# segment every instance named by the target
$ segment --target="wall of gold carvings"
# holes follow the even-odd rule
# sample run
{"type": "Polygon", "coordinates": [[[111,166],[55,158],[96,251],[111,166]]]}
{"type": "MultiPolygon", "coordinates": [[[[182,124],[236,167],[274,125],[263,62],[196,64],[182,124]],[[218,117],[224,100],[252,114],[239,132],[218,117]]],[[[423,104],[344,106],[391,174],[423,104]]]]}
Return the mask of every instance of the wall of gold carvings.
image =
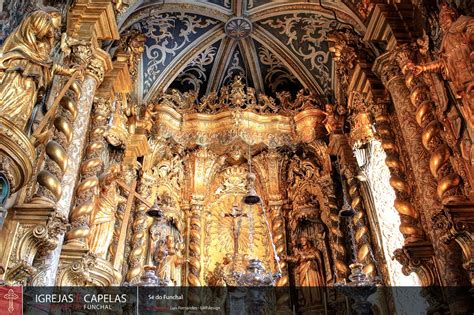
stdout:
{"type": "MultiPolygon", "coordinates": [[[[257,19],[302,11],[322,14],[324,42],[330,44],[322,59],[332,58],[334,66],[330,81],[329,98],[324,99],[319,79],[292,52],[294,42],[287,47],[263,40],[262,45],[276,47],[273,53],[284,57],[284,66],[309,89],[294,94],[280,90],[274,98],[245,85],[249,78],[237,76],[222,86],[213,77],[205,96],[174,90],[163,91],[203,46],[188,50],[153,82],[142,82],[143,69],[147,35],[130,26],[143,18],[143,8],[134,8],[136,2],[81,0],[68,7],[51,8],[27,3],[19,7],[7,1],[2,12],[0,63],[0,182],[1,186],[0,279],[7,284],[40,285],[100,285],[137,284],[148,281],[151,271],[166,285],[237,285],[230,271],[243,270],[249,258],[259,258],[267,273],[282,272],[274,284],[281,287],[276,300],[278,310],[296,309],[308,313],[345,305],[345,297],[326,288],[342,282],[359,267],[368,278],[383,284],[401,284],[409,278],[427,287],[420,289],[432,311],[466,311],[472,302],[467,290],[455,288],[473,285],[473,198],[472,139],[473,116],[472,15],[468,5],[459,2],[456,12],[453,4],[413,1],[343,1],[337,4],[298,3],[276,7],[265,13],[252,2],[246,3],[257,19]],[[255,176],[253,183],[262,203],[252,207],[241,202],[249,188],[249,163],[255,176]],[[338,30],[329,30],[334,13],[344,22],[338,30]],[[448,291],[430,290],[432,285],[455,286],[448,291]],[[32,43],[24,36],[45,32],[32,43]],[[35,80],[27,73],[14,70],[34,68],[35,80]],[[320,285],[312,292],[294,287],[320,285]],[[384,223],[386,213],[398,218],[384,223]],[[143,98],[144,85],[153,90],[143,98]],[[18,12],[30,13],[20,19],[18,12]],[[386,199],[379,197],[390,189],[386,199]]],[[[379,292],[371,302],[380,312],[406,310],[395,292],[379,292]]],[[[210,27],[210,37],[199,45],[212,45],[212,39],[226,37],[216,22],[192,22],[196,30],[210,27]]],[[[186,6],[223,20],[227,8],[186,6]]],[[[292,30],[271,20],[262,24],[288,35],[292,30]]],[[[266,35],[263,25],[255,28],[253,37],[266,35]]],[[[296,49],[304,58],[315,61],[316,55],[296,49]]],[[[166,11],[181,8],[179,3],[166,3],[166,11]]],[[[194,302],[205,303],[206,296],[189,296],[194,302]]],[[[305,38],[317,42],[308,32],[305,38]]]]}

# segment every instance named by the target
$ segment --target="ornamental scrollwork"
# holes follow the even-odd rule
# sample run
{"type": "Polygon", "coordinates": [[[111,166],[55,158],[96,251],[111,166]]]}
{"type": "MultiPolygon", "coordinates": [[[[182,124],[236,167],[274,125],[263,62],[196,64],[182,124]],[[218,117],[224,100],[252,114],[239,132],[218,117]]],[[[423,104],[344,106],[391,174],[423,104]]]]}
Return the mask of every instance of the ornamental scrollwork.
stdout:
{"type": "Polygon", "coordinates": [[[268,66],[269,68],[264,78],[266,86],[267,84],[273,92],[278,92],[278,87],[287,83],[297,83],[298,81],[296,77],[291,73],[271,51],[265,47],[260,47],[258,53],[259,59],[262,64],[268,66]]]}
{"type": "Polygon", "coordinates": [[[258,22],[275,30],[280,40],[307,65],[310,70],[313,71],[320,84],[322,89],[326,89],[330,88],[330,56],[328,52],[326,39],[328,31],[337,27],[338,23],[335,21],[319,14],[313,14],[295,13],[265,20],[258,22]]]}
{"type": "Polygon", "coordinates": [[[240,76],[242,78],[246,76],[246,72],[244,68],[244,66],[242,62],[242,55],[239,49],[236,49],[233,54],[231,60],[230,64],[226,72],[225,76],[223,80],[223,84],[228,84],[232,82],[232,79],[236,77],[236,76],[240,76]]]}
{"type": "Polygon", "coordinates": [[[177,55],[193,40],[213,26],[217,24],[218,21],[200,16],[183,13],[167,13],[159,15],[151,19],[141,22],[140,26],[147,38],[147,44],[145,48],[144,68],[147,69],[144,73],[144,93],[146,94],[150,89],[155,81],[169,62],[172,59],[177,55]]]}
{"type": "Polygon", "coordinates": [[[40,241],[39,246],[39,250],[38,254],[44,254],[53,250],[58,246],[59,242],[59,237],[65,233],[69,226],[67,218],[63,215],[56,213],[49,219],[46,225],[38,225],[32,230],[33,237],[40,241]]]}
{"type": "Polygon", "coordinates": [[[304,90],[297,91],[296,98],[292,99],[290,92],[284,91],[277,93],[276,99],[262,93],[257,94],[253,88],[245,86],[240,76],[236,76],[231,84],[223,86],[218,93],[212,92],[205,96],[199,100],[196,99],[197,94],[193,92],[188,92],[182,93],[177,90],[172,90],[168,93],[159,96],[154,102],[157,106],[162,105],[166,105],[176,110],[181,113],[200,113],[213,114],[231,110],[250,111],[262,114],[276,114],[291,115],[307,109],[318,109],[322,108],[320,99],[315,95],[304,90]]]}
{"type": "Polygon", "coordinates": [[[213,63],[218,49],[214,46],[210,46],[200,53],[180,74],[175,80],[182,84],[188,84],[192,86],[192,90],[199,92],[201,88],[202,84],[208,80],[205,67],[213,63]]]}

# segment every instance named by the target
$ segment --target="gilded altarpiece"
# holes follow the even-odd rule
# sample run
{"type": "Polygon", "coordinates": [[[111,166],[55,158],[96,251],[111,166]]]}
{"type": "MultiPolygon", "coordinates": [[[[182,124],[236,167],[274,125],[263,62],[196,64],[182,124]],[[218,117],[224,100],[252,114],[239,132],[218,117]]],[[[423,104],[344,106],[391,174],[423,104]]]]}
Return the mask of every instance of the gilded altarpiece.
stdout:
{"type": "MultiPolygon", "coordinates": [[[[220,171],[210,185],[210,194],[206,199],[204,233],[204,278],[214,271],[217,264],[225,265],[229,264],[237,270],[241,271],[245,269],[248,258],[258,258],[262,261],[267,270],[276,271],[266,220],[260,205],[245,205],[242,200],[246,193],[246,177],[248,170],[246,164],[238,166],[230,166],[220,171]]],[[[262,190],[257,188],[257,194],[262,195],[262,190]]]]}

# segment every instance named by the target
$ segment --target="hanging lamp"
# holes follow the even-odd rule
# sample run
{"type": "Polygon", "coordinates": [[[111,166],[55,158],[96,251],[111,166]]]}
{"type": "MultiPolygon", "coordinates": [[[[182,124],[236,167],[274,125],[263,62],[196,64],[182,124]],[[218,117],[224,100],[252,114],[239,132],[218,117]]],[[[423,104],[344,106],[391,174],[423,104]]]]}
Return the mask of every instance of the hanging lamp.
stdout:
{"type": "Polygon", "coordinates": [[[343,195],[343,205],[340,211],[339,212],[339,216],[342,217],[350,217],[354,215],[356,211],[352,208],[347,199],[347,194],[345,182],[344,182],[340,164],[339,161],[339,157],[338,159],[338,166],[341,183],[343,195]]]}
{"type": "Polygon", "coordinates": [[[160,206],[158,202],[158,197],[157,199],[153,205],[150,209],[146,211],[146,213],[149,217],[158,218],[163,217],[163,211],[160,206]]]}

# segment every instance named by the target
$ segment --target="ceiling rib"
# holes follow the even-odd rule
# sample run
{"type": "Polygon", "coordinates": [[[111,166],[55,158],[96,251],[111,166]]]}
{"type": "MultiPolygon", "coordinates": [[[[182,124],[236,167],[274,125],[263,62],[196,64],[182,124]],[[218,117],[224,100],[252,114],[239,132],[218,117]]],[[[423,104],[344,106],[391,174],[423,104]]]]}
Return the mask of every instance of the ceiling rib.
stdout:
{"type": "Polygon", "coordinates": [[[265,92],[264,85],[259,63],[259,59],[253,41],[248,37],[241,41],[241,45],[240,45],[243,56],[244,62],[247,66],[246,69],[247,75],[251,75],[254,86],[256,92],[265,92]]]}
{"type": "Polygon", "coordinates": [[[213,91],[217,91],[219,88],[222,80],[225,75],[225,71],[232,57],[232,52],[235,50],[236,42],[228,37],[225,37],[223,40],[222,46],[220,50],[221,55],[216,57],[217,62],[213,66],[210,76],[211,80],[207,87],[206,93],[208,94],[213,91]]]}

